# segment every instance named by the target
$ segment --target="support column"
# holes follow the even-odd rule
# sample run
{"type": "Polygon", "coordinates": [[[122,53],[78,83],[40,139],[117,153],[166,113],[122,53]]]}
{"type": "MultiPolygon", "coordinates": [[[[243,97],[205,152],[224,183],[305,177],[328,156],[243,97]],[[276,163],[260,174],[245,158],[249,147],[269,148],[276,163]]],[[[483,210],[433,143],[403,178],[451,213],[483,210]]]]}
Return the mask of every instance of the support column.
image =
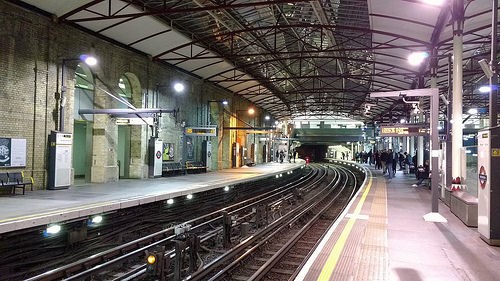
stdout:
{"type": "Polygon", "coordinates": [[[490,66],[493,74],[490,78],[490,99],[489,97],[490,127],[492,128],[498,126],[498,112],[497,108],[498,92],[498,87],[497,58],[496,60],[497,52],[497,37],[498,5],[498,0],[493,0],[492,11],[492,15],[491,50],[491,59],[490,66]]]}
{"type": "Polygon", "coordinates": [[[452,177],[462,176],[461,171],[462,173],[461,153],[463,145],[462,107],[463,103],[462,93],[463,91],[462,83],[463,77],[463,39],[464,9],[464,0],[454,0],[452,10],[453,20],[453,78],[452,129],[452,157],[451,161],[452,167],[452,177]]]}
{"type": "Polygon", "coordinates": [[[412,156],[412,159],[415,155],[415,137],[410,137],[409,140],[409,149],[408,153],[412,156]]]}
{"type": "Polygon", "coordinates": [[[453,65],[451,54],[448,54],[448,91],[447,95],[448,101],[446,113],[445,131],[446,139],[446,146],[445,157],[446,161],[445,166],[445,187],[451,188],[452,176],[452,136],[451,131],[452,109],[452,63],[453,65]]]}
{"type": "MultiPolygon", "coordinates": [[[[418,136],[417,139],[417,166],[423,165],[424,163],[424,136],[418,136]]],[[[419,122],[419,123],[423,123],[425,121],[424,119],[423,112],[419,112],[418,118],[419,122]]]]}
{"type": "MultiPolygon", "coordinates": [[[[431,96],[430,107],[431,111],[430,116],[430,141],[431,145],[430,150],[430,170],[432,171],[431,176],[431,186],[432,202],[431,206],[432,212],[437,213],[438,211],[439,188],[438,185],[439,177],[438,173],[439,157],[438,159],[440,153],[439,148],[439,134],[438,127],[439,105],[439,91],[437,90],[431,96]]],[[[433,89],[437,89],[437,52],[437,51],[434,47],[432,50],[432,59],[430,73],[431,71],[431,79],[430,84],[433,89]]]]}

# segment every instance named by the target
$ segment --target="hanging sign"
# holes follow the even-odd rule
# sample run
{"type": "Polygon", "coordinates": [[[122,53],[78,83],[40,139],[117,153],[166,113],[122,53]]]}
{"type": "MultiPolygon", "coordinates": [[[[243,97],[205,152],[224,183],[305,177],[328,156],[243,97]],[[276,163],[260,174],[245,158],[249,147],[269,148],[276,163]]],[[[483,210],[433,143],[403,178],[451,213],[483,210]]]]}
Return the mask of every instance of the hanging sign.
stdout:
{"type": "Polygon", "coordinates": [[[216,136],[216,131],[217,131],[216,127],[186,127],[185,129],[185,133],[186,135],[203,136],[216,136]]]}
{"type": "Polygon", "coordinates": [[[380,136],[383,137],[409,136],[420,136],[429,135],[429,130],[427,124],[407,124],[403,125],[400,124],[396,125],[380,125],[380,136]]]}

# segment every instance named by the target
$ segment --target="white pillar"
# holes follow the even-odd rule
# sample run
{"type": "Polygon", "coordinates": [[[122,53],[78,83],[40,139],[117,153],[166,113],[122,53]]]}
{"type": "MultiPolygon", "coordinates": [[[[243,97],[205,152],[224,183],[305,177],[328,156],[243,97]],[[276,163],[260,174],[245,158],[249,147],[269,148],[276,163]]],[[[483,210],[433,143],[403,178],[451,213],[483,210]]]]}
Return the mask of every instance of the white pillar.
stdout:
{"type": "Polygon", "coordinates": [[[452,177],[462,176],[461,170],[462,172],[460,157],[463,144],[462,108],[463,104],[462,95],[463,90],[462,86],[463,72],[463,38],[461,30],[459,32],[455,32],[453,39],[453,87],[452,110],[452,162],[452,177]]]}
{"type": "MultiPolygon", "coordinates": [[[[417,166],[423,165],[424,163],[424,137],[422,136],[418,136],[417,139],[417,166]]],[[[419,112],[418,119],[420,124],[425,122],[423,112],[419,112]]]]}
{"type": "MultiPolygon", "coordinates": [[[[430,82],[431,88],[437,88],[437,67],[435,67],[431,72],[431,78],[430,82]]],[[[430,167],[432,170],[432,165],[436,164],[437,167],[437,160],[433,162],[432,151],[433,149],[437,149],[431,146],[430,149],[429,162],[430,160],[430,167]]],[[[438,134],[437,125],[437,120],[436,123],[436,128],[433,128],[435,133],[438,134]]],[[[433,136],[431,134],[429,140],[430,141],[432,145],[432,140],[433,136]]],[[[433,50],[433,56],[437,55],[435,50],[433,50]]],[[[435,114],[439,114],[439,110],[437,110],[435,114]]],[[[436,139],[438,143],[439,137],[438,135],[436,139]]],[[[437,105],[438,109],[439,107],[439,101],[437,105]]],[[[435,146],[439,148],[439,144],[435,146]]],[[[429,122],[431,125],[432,127],[432,122],[429,122]]]]}

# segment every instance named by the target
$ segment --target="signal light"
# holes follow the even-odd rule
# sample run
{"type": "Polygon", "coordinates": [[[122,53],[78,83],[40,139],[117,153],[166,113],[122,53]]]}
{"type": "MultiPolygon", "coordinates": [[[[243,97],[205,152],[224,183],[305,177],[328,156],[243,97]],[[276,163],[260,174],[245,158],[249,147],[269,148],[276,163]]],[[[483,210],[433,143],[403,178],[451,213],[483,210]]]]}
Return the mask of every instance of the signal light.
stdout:
{"type": "Polygon", "coordinates": [[[166,271],[166,266],[167,262],[165,258],[165,248],[163,247],[159,247],[152,251],[145,251],[146,261],[146,274],[150,276],[153,276],[160,277],[160,280],[165,280],[163,278],[166,271]]]}
{"type": "Polygon", "coordinates": [[[149,254],[151,255],[148,255],[147,259],[147,263],[151,265],[155,264],[157,259],[156,260],[156,256],[153,254],[149,254]]]}
{"type": "Polygon", "coordinates": [[[147,250],[146,253],[146,259],[147,265],[146,270],[147,274],[152,275],[157,275],[158,273],[157,263],[158,261],[158,257],[156,252],[152,253],[149,253],[147,250]]]}

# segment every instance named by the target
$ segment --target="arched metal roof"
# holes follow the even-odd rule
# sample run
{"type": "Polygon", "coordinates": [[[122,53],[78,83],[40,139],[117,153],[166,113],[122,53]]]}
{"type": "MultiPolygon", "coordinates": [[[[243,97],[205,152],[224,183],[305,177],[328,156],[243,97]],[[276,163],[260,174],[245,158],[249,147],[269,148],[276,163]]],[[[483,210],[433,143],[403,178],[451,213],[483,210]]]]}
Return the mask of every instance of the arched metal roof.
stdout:
{"type": "MultiPolygon", "coordinates": [[[[329,117],[336,115],[358,119],[368,123],[376,121],[386,122],[409,114],[410,106],[399,100],[369,100],[369,92],[405,90],[430,86],[429,61],[423,66],[409,66],[407,56],[413,51],[437,51],[438,83],[441,92],[448,92],[448,57],[452,54],[453,38],[453,17],[459,17],[460,13],[453,13],[452,4],[461,2],[448,0],[443,6],[432,6],[417,0],[316,0],[310,1],[288,0],[245,0],[223,1],[193,0],[84,0],[75,1],[45,0],[23,0],[28,4],[52,14],[62,23],[73,24],[147,54],[157,61],[162,61],[183,69],[252,101],[279,119],[293,118],[299,116],[329,117]],[[365,114],[365,104],[372,104],[369,114],[365,114]]],[[[477,93],[476,88],[479,82],[487,82],[477,62],[484,57],[489,61],[491,27],[491,0],[473,0],[464,2],[464,25],[463,30],[464,52],[464,107],[487,107],[488,97],[477,93]]]]}

